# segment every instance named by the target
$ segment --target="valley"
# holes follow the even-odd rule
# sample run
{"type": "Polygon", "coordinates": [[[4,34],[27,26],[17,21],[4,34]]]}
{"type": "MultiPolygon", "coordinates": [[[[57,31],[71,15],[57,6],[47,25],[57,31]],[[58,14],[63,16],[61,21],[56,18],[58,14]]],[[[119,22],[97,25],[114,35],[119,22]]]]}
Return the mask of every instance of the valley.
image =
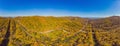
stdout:
{"type": "Polygon", "coordinates": [[[42,16],[30,16],[26,17],[16,17],[12,18],[8,17],[9,18],[5,17],[0,17],[0,46],[120,46],[120,36],[119,38],[120,34],[119,34],[120,32],[120,16],[113,16],[105,18],[91,19],[84,18],[78,17],[54,17],[50,16],[46,17],[42,16]]]}

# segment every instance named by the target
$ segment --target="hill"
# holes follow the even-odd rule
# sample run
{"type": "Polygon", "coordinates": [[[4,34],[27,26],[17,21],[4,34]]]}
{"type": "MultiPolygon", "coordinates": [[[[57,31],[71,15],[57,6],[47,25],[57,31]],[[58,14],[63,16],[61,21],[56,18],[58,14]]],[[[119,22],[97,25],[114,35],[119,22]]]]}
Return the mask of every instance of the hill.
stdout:
{"type": "Polygon", "coordinates": [[[21,17],[9,18],[5,18],[1,17],[0,20],[0,46],[6,45],[7,46],[120,46],[120,36],[119,38],[120,34],[119,34],[120,32],[120,18],[119,16],[115,16],[104,18],[93,19],[77,17],[61,17],[45,16],[47,17],[41,16],[28,16],[26,17],[21,17]]]}

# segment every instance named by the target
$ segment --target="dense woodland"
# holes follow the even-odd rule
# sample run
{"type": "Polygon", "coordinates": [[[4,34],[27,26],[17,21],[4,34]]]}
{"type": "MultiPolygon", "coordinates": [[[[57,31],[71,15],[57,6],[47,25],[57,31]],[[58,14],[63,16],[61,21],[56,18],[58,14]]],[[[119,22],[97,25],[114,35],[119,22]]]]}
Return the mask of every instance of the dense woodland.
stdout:
{"type": "Polygon", "coordinates": [[[73,17],[61,17],[45,16],[47,17],[43,16],[28,16],[24,17],[20,17],[10,18],[0,17],[0,46],[120,46],[120,16],[115,16],[103,18],[93,19],[89,18],[73,17]]]}

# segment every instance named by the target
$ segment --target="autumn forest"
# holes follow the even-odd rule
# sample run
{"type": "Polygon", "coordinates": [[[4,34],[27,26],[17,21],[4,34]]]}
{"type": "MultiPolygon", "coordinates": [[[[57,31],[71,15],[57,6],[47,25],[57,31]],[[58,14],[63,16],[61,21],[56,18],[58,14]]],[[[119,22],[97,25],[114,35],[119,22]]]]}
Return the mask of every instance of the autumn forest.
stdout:
{"type": "Polygon", "coordinates": [[[63,17],[43,16],[26,16],[22,17],[0,17],[0,46],[120,46],[120,16],[114,16],[102,18],[94,18],[96,19],[92,18],[93,19],[89,18],[75,17],[68,16],[64,17],[63,17]]]}

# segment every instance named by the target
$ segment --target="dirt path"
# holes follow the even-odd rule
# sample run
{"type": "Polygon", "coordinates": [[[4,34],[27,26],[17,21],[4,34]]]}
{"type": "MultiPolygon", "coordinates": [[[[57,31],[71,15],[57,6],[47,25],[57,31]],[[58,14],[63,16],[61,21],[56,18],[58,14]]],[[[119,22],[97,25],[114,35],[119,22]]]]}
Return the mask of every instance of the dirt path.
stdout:
{"type": "Polygon", "coordinates": [[[93,42],[95,43],[94,46],[101,46],[98,40],[97,39],[96,35],[97,35],[95,32],[95,30],[94,30],[92,26],[92,32],[93,32],[95,33],[93,33],[92,34],[93,42]]]}
{"type": "Polygon", "coordinates": [[[2,41],[1,45],[0,46],[8,46],[10,34],[10,25],[11,21],[10,19],[7,27],[7,31],[5,35],[5,37],[2,41]]]}
{"type": "Polygon", "coordinates": [[[95,33],[92,33],[94,44],[95,42],[94,46],[100,46],[99,41],[98,41],[95,33]]]}

